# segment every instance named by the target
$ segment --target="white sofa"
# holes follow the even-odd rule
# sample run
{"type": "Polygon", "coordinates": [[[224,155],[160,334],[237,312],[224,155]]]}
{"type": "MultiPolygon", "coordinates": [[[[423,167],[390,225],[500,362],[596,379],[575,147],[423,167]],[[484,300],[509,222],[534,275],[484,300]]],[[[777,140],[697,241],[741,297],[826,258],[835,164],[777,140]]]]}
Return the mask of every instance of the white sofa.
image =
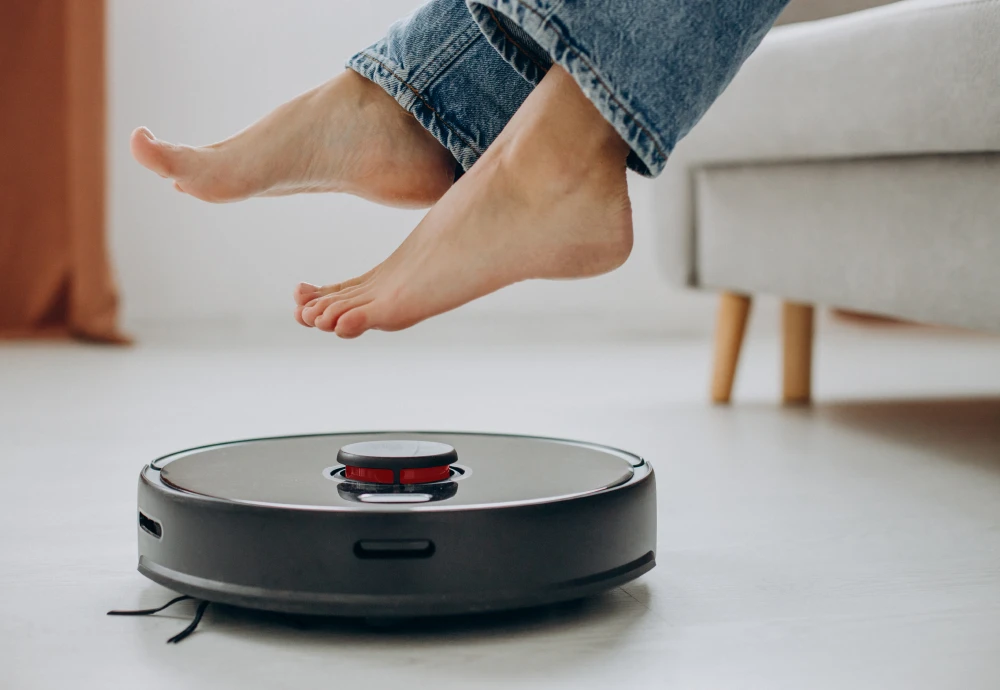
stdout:
{"type": "Polygon", "coordinates": [[[1000,332],[1000,0],[906,0],[889,4],[860,0],[794,0],[783,17],[794,22],[774,28],[710,111],[679,145],[659,184],[658,203],[662,226],[662,260],[669,277],[679,284],[722,292],[711,396],[720,403],[729,401],[746,317],[754,294],[774,294],[784,299],[785,370],[784,399],[791,404],[809,401],[813,305],[822,304],[934,323],[1000,332]]]}

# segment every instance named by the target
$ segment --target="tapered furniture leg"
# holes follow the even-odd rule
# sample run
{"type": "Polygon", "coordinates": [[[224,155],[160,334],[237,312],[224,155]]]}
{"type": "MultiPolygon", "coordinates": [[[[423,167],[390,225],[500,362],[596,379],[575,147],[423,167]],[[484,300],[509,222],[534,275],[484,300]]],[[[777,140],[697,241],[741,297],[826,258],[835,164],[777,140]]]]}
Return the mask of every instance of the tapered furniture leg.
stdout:
{"type": "Polygon", "coordinates": [[[809,404],[811,400],[811,381],[814,323],[814,309],[813,305],[790,302],[784,302],[782,312],[783,366],[782,400],[785,405],[802,405],[809,404]]]}
{"type": "Polygon", "coordinates": [[[751,303],[751,296],[735,293],[725,292],[721,295],[715,334],[714,357],[711,386],[711,398],[714,403],[723,404],[729,403],[751,303]]]}

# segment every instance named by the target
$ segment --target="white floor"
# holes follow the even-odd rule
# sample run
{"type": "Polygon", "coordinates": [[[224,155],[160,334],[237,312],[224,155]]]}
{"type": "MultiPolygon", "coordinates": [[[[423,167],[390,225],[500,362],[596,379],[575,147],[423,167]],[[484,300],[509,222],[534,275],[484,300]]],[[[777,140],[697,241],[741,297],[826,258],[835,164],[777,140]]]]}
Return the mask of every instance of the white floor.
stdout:
{"type": "Polygon", "coordinates": [[[818,336],[815,408],[789,411],[777,407],[777,343],[765,338],[750,342],[741,368],[736,405],[724,410],[704,404],[709,349],[705,340],[612,342],[580,335],[525,346],[515,335],[460,344],[456,338],[382,336],[347,344],[310,336],[287,342],[159,335],[128,351],[66,344],[0,346],[0,688],[154,688],[158,689],[315,687],[776,688],[1000,688],[1000,339],[899,328],[873,332],[839,328],[818,336]],[[190,606],[149,618],[108,618],[107,609],[156,605],[171,595],[135,573],[135,482],[142,464],[166,452],[214,441],[272,434],[395,427],[492,430],[574,437],[622,446],[648,457],[657,467],[660,527],[656,569],[625,588],[577,605],[421,627],[374,628],[332,620],[306,628],[232,609],[211,608],[197,633],[177,647],[163,642],[190,619],[190,606]]]}

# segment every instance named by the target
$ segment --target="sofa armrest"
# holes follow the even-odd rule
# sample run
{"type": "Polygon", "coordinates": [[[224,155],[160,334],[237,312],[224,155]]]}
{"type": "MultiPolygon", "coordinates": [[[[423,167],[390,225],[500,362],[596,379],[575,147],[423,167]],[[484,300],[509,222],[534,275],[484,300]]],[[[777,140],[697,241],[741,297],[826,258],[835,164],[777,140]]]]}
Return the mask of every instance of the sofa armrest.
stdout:
{"type": "MultiPolygon", "coordinates": [[[[692,214],[693,194],[684,162],[684,146],[672,155],[672,160],[657,182],[655,198],[656,204],[655,213],[660,221],[659,248],[663,267],[669,279],[676,284],[693,285],[697,282],[694,264],[694,231],[692,214]]],[[[827,18],[887,4],[896,0],[791,0],[777,20],[776,25],[797,23],[827,18]]]]}
{"type": "Polygon", "coordinates": [[[661,259],[672,281],[697,286],[697,267],[694,262],[695,226],[692,171],[707,165],[740,165],[823,159],[863,158],[923,154],[1000,151],[1000,40],[1000,0],[907,0],[835,18],[778,27],[772,30],[710,110],[676,148],[658,189],[661,259]]]}

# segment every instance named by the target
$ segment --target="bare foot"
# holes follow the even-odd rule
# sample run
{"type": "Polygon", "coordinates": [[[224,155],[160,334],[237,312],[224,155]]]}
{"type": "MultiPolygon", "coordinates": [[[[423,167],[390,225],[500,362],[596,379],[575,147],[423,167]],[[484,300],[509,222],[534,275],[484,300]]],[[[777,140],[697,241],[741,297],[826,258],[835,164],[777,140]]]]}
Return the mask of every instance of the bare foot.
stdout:
{"type": "Polygon", "coordinates": [[[235,201],[254,196],[273,196],[307,192],[346,192],[383,204],[404,207],[429,207],[453,184],[456,163],[450,153],[408,113],[377,85],[349,69],[326,83],[291,100],[246,129],[217,144],[203,147],[176,145],[156,139],[150,131],[142,126],[131,134],[131,152],[138,162],[162,176],[173,179],[177,189],[209,202],[235,201]]]}
{"type": "Polygon", "coordinates": [[[628,147],[561,68],[553,67],[482,158],[446,193],[390,258],[363,276],[324,288],[302,283],[295,290],[296,317],[301,323],[351,339],[370,329],[400,330],[513,283],[532,278],[573,278],[591,276],[613,270],[626,260],[632,247],[632,224],[625,172],[628,147]]]}

